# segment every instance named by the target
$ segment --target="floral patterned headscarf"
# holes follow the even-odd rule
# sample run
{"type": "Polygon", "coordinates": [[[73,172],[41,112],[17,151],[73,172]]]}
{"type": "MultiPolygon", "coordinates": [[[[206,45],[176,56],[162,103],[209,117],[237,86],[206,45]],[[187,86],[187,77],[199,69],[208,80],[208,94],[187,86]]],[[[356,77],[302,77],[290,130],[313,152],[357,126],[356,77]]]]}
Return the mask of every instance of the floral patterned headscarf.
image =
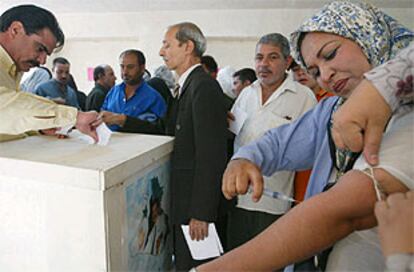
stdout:
{"type": "Polygon", "coordinates": [[[346,1],[335,1],[326,5],[316,14],[311,18],[305,21],[296,31],[291,34],[291,40],[292,54],[296,61],[304,66],[303,59],[300,52],[300,41],[303,34],[309,32],[325,32],[335,34],[353,40],[360,46],[367,57],[372,67],[376,67],[392,58],[403,48],[407,47],[410,42],[414,39],[414,33],[399,23],[394,19],[371,5],[366,3],[354,3],[346,1]]]}

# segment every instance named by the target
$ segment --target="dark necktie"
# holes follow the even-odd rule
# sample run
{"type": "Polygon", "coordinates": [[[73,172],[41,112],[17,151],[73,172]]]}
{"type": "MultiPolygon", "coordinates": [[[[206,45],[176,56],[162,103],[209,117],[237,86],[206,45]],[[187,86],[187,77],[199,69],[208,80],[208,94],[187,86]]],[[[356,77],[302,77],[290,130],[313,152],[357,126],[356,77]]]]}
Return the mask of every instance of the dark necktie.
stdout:
{"type": "Polygon", "coordinates": [[[179,84],[176,84],[175,89],[174,87],[173,94],[174,98],[178,99],[180,86],[179,84]]]}

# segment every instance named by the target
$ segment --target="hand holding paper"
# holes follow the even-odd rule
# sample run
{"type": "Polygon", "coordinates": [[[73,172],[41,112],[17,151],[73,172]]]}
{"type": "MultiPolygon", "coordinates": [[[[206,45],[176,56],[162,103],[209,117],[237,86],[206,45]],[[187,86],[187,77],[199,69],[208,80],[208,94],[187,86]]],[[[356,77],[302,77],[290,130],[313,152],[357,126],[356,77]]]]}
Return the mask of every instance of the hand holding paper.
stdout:
{"type": "Polygon", "coordinates": [[[202,260],[219,256],[224,252],[214,223],[210,223],[208,226],[208,236],[203,240],[198,241],[192,240],[189,231],[189,225],[182,225],[183,233],[190,250],[191,255],[194,260],[202,260]]]}
{"type": "Polygon", "coordinates": [[[233,107],[232,113],[235,119],[234,120],[230,120],[230,123],[229,130],[235,134],[236,136],[239,133],[242,127],[248,116],[246,112],[244,111],[239,107],[235,107],[234,109],[233,107]]]}
{"type": "Polygon", "coordinates": [[[197,220],[195,219],[191,219],[189,223],[189,232],[192,240],[196,240],[198,241],[200,240],[204,240],[207,236],[208,238],[208,222],[197,220]]]}
{"type": "MultiPolygon", "coordinates": [[[[103,146],[104,146],[108,145],[112,132],[104,123],[101,123],[96,129],[98,140],[97,144],[103,146]]],[[[72,131],[70,134],[71,137],[77,138],[89,144],[95,144],[95,140],[91,137],[78,131],[72,131]]]]}

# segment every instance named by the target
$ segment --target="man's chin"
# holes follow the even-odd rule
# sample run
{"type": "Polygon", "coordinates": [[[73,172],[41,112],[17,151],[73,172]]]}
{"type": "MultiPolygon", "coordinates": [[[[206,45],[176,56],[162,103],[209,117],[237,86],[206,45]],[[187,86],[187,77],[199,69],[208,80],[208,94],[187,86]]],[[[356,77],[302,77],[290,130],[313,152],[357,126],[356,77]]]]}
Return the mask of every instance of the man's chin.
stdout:
{"type": "Polygon", "coordinates": [[[140,83],[140,81],[138,80],[123,80],[123,82],[127,85],[136,85],[140,83]]]}
{"type": "Polygon", "coordinates": [[[33,66],[29,65],[24,65],[22,66],[18,66],[17,69],[19,72],[28,72],[31,68],[35,68],[33,66]]]}
{"type": "Polygon", "coordinates": [[[28,61],[30,62],[23,62],[21,66],[19,67],[18,67],[20,71],[22,71],[26,72],[33,68],[38,67],[41,65],[33,62],[28,61]]]}

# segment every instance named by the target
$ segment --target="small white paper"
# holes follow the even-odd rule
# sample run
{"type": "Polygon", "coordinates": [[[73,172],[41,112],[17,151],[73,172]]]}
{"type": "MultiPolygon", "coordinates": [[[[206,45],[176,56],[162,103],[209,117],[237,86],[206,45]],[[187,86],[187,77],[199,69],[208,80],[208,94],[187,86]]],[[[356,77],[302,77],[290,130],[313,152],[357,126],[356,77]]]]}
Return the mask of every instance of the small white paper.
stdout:
{"type": "Polygon", "coordinates": [[[98,143],[96,144],[104,146],[108,145],[109,141],[111,137],[112,132],[105,123],[103,123],[96,128],[96,129],[98,137],[98,143]]]}
{"type": "Polygon", "coordinates": [[[189,231],[189,225],[182,225],[182,230],[185,238],[190,250],[191,255],[194,260],[202,260],[220,256],[224,252],[221,243],[214,223],[210,223],[208,226],[208,236],[203,240],[198,241],[192,240],[189,231]]]}
{"type": "Polygon", "coordinates": [[[230,121],[229,130],[232,132],[236,135],[239,133],[242,127],[248,116],[246,112],[239,107],[235,107],[232,112],[233,116],[234,114],[235,119],[234,121],[230,121]]]}

